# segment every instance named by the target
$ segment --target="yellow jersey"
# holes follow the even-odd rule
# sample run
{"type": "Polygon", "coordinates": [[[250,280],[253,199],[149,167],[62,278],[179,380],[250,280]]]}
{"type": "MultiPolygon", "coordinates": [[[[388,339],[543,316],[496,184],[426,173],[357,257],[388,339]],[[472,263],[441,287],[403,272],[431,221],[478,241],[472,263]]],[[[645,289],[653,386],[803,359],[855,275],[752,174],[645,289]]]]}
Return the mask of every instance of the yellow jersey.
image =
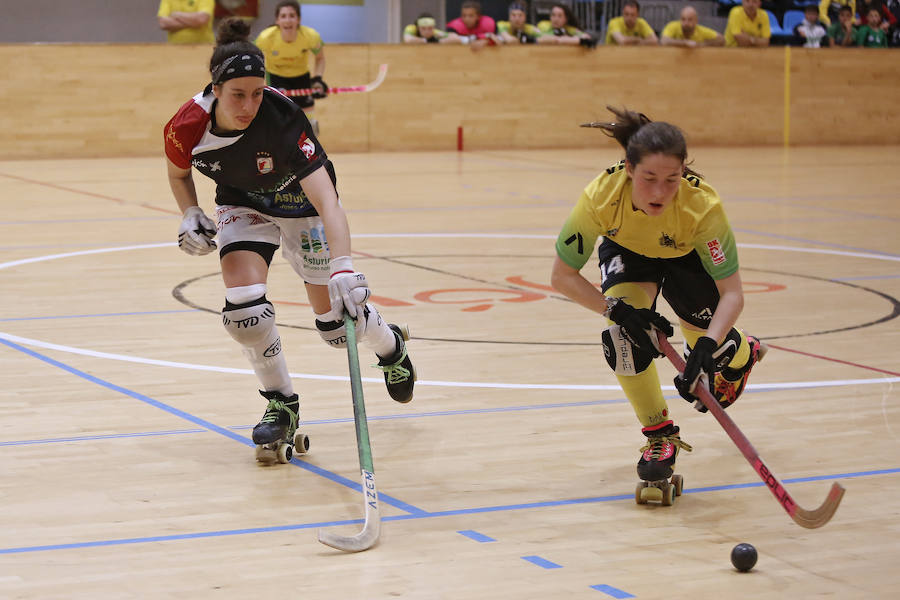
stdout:
{"type": "Polygon", "coordinates": [[[724,37],[727,47],[734,47],[738,46],[737,42],[733,36],[740,33],[757,37],[770,38],[771,36],[770,24],[768,15],[763,9],[758,9],[755,18],[751,19],[744,10],[742,6],[736,6],[730,10],[724,37]]]}
{"type": "Polygon", "coordinates": [[[561,260],[571,267],[580,270],[592,255],[598,238],[603,236],[632,251],[650,258],[678,258],[696,250],[705,269],[713,279],[720,280],[734,274],[739,267],[735,240],[717,192],[699,177],[691,175],[682,176],[675,198],[659,216],[651,216],[633,207],[631,198],[633,185],[625,170],[625,161],[623,160],[605,170],[585,188],[557,238],[556,251],[561,260]]]}
{"type": "Polygon", "coordinates": [[[215,0],[161,0],[158,11],[157,16],[162,17],[167,17],[175,12],[204,12],[208,14],[209,18],[206,24],[199,28],[186,28],[172,32],[168,32],[168,43],[181,44],[215,43],[215,37],[213,33],[213,15],[215,7],[215,0]]]}
{"type": "Polygon", "coordinates": [[[255,41],[256,45],[263,51],[265,57],[266,71],[281,77],[298,77],[310,72],[310,58],[323,50],[323,43],[319,34],[314,29],[300,25],[294,42],[285,42],[282,37],[278,26],[271,26],[262,31],[255,41]]]}
{"type": "Polygon", "coordinates": [[[631,37],[647,38],[654,33],[652,28],[646,20],[639,17],[634,28],[630,29],[625,25],[624,17],[619,16],[609,21],[607,33],[605,41],[606,45],[615,44],[612,34],[617,33],[623,34],[624,36],[631,37]]]}
{"type": "Polygon", "coordinates": [[[685,37],[680,21],[672,21],[665,26],[661,35],[668,38],[680,40],[688,39],[700,43],[716,39],[718,33],[712,29],[698,24],[695,26],[693,34],[689,39],[685,37]]]}

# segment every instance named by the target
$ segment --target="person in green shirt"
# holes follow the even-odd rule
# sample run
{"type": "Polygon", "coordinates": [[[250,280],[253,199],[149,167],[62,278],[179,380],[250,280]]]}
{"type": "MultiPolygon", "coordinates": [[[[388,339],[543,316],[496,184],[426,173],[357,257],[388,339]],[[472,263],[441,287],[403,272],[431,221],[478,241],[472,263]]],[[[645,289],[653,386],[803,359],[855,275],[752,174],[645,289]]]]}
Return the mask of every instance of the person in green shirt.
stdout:
{"type": "Polygon", "coordinates": [[[867,12],[867,24],[859,28],[856,35],[856,44],[861,47],[878,48],[887,48],[887,36],[885,32],[881,27],[881,14],[877,9],[873,8],[867,12]]]}
{"type": "Polygon", "coordinates": [[[851,47],[855,45],[856,41],[857,29],[852,22],[854,17],[852,9],[847,4],[840,8],[837,21],[831,24],[827,31],[830,47],[851,47]]]}

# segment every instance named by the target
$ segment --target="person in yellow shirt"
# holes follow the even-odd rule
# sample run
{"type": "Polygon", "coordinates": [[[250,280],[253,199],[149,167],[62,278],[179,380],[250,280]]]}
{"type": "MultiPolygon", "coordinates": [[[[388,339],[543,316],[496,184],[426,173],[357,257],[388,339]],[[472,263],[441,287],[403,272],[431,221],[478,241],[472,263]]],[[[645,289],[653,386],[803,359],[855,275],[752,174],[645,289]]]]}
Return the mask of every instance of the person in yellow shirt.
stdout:
{"type": "Polygon", "coordinates": [[[830,25],[834,21],[838,21],[840,9],[844,6],[848,6],[851,10],[852,14],[856,15],[856,0],[821,0],[819,6],[819,19],[826,25],[830,25]]]}
{"type": "Polygon", "coordinates": [[[281,89],[312,89],[316,91],[310,96],[292,96],[292,100],[302,108],[313,125],[314,130],[317,135],[319,130],[318,123],[313,116],[315,99],[325,98],[328,94],[328,87],[323,78],[326,63],[323,42],[318,32],[311,28],[301,25],[301,15],[299,3],[295,0],[281,0],[275,7],[276,24],[263,30],[254,43],[264,52],[266,68],[266,76],[270,86],[281,89]],[[312,73],[310,69],[310,59],[314,62],[312,73]]]}
{"type": "Polygon", "coordinates": [[[769,46],[771,34],[770,24],[768,15],[765,11],[760,10],[761,0],[742,0],[742,5],[731,9],[728,19],[725,34],[725,45],[729,47],[765,47],[769,46]]]}
{"type": "Polygon", "coordinates": [[[213,33],[213,15],[215,8],[215,0],[161,0],[157,14],[159,27],[167,32],[167,42],[175,44],[184,44],[215,43],[215,37],[213,33]]]}
{"type": "Polygon", "coordinates": [[[659,41],[654,31],[647,21],[640,17],[640,6],[637,0],[626,0],[623,6],[622,15],[611,20],[608,25],[605,44],[628,45],[657,45],[659,41]]]}
{"type": "MultiPolygon", "coordinates": [[[[736,243],[720,197],[713,187],[687,165],[687,146],[682,131],[670,123],[654,122],[641,113],[609,107],[616,121],[584,124],[599,128],[614,138],[625,148],[625,158],[603,171],[584,190],[558,236],[551,276],[551,286],[582,306],[609,319],[610,326],[600,334],[605,356],[630,402],[646,438],[636,470],[642,482],[660,483],[672,477],[678,449],[691,450],[681,437],[666,403],[653,360],[661,355],[657,333],[670,337],[674,332],[669,320],[655,311],[660,293],[677,316],[685,343],[686,367],[674,381],[679,394],[702,412],[707,409],[696,398],[697,385],[707,386],[723,408],[732,405],[743,392],[752,367],[767,353],[766,344],[734,327],[745,303],[736,243]],[[579,272],[594,254],[598,259],[602,281],[600,290],[579,272]],[[595,255],[595,243],[603,237],[595,255]]],[[[681,478],[673,477],[672,487],[680,494],[681,478]]],[[[586,368],[596,369],[596,360],[591,357],[586,368]]]]}
{"type": "Polygon", "coordinates": [[[680,15],[680,21],[673,21],[667,24],[661,34],[661,45],[692,47],[705,46],[723,46],[725,42],[722,35],[710,28],[698,24],[698,17],[697,12],[693,7],[688,5],[683,8],[680,15]]]}

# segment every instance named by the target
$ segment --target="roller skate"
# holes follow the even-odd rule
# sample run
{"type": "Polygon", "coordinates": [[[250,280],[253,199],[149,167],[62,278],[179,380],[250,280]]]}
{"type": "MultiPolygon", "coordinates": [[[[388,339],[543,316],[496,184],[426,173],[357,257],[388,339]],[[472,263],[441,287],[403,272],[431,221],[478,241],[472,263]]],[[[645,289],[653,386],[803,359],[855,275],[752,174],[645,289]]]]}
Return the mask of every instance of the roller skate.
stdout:
{"type": "Polygon", "coordinates": [[[405,341],[409,339],[409,331],[406,325],[399,326],[394,324],[388,324],[397,339],[397,351],[392,355],[386,358],[379,357],[379,363],[373,366],[383,371],[387,390],[392,399],[400,403],[409,403],[413,397],[413,389],[416,378],[415,370],[407,352],[405,341]]]}
{"type": "Polygon", "coordinates": [[[260,391],[261,395],[269,402],[261,420],[254,428],[252,434],[253,441],[256,445],[255,457],[258,462],[268,465],[276,463],[289,463],[294,453],[301,454],[307,453],[309,448],[309,440],[306,435],[297,431],[299,416],[299,398],[297,394],[287,397],[276,391],[260,391]]]}
{"type": "Polygon", "coordinates": [[[660,425],[642,428],[642,431],[649,441],[640,449],[642,454],[637,466],[638,477],[643,480],[636,485],[635,498],[636,504],[645,504],[650,501],[659,502],[665,506],[672,506],[676,497],[681,495],[683,487],[683,479],[681,475],[673,473],[675,462],[679,449],[691,451],[691,446],[680,440],[679,429],[671,420],[660,425]]]}
{"type": "MultiPolygon", "coordinates": [[[[743,367],[736,369],[726,367],[716,373],[714,379],[714,396],[722,408],[726,409],[736,401],[743,391],[749,378],[750,373],[754,365],[762,360],[768,350],[768,346],[755,337],[747,335],[747,340],[750,347],[750,356],[747,362],[743,367]]],[[[707,412],[707,408],[698,401],[694,406],[701,412],[707,412]]]]}

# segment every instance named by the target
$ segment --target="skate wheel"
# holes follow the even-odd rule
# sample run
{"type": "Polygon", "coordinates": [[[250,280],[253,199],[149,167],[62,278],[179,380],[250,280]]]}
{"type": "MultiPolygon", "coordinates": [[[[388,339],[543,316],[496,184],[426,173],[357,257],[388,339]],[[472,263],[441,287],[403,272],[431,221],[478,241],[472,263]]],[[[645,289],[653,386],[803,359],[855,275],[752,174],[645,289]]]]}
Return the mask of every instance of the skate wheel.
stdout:
{"type": "Polygon", "coordinates": [[[676,487],[667,483],[660,489],[661,493],[661,497],[660,501],[663,506],[672,506],[674,503],[676,495],[676,487]]]}
{"type": "Polygon", "coordinates": [[[656,502],[661,502],[663,499],[663,490],[653,484],[648,484],[642,491],[641,496],[645,503],[651,501],[656,502]]]}
{"type": "Polygon", "coordinates": [[[299,432],[295,434],[293,439],[294,451],[298,455],[307,453],[310,446],[310,442],[308,436],[299,432]]]}
{"type": "Polygon", "coordinates": [[[290,443],[282,443],[278,445],[277,454],[277,458],[278,462],[283,464],[290,462],[293,455],[293,449],[290,443]]]}
{"type": "Polygon", "coordinates": [[[683,477],[679,474],[674,474],[671,479],[671,484],[674,488],[675,492],[675,496],[681,496],[683,489],[683,477]]]}
{"type": "Polygon", "coordinates": [[[646,504],[647,500],[643,496],[643,491],[647,486],[647,482],[639,482],[636,487],[635,494],[635,500],[638,505],[646,504]]]}
{"type": "Polygon", "coordinates": [[[256,445],[255,457],[258,462],[265,464],[271,464],[277,462],[277,457],[275,451],[271,448],[265,445],[256,445]]]}

